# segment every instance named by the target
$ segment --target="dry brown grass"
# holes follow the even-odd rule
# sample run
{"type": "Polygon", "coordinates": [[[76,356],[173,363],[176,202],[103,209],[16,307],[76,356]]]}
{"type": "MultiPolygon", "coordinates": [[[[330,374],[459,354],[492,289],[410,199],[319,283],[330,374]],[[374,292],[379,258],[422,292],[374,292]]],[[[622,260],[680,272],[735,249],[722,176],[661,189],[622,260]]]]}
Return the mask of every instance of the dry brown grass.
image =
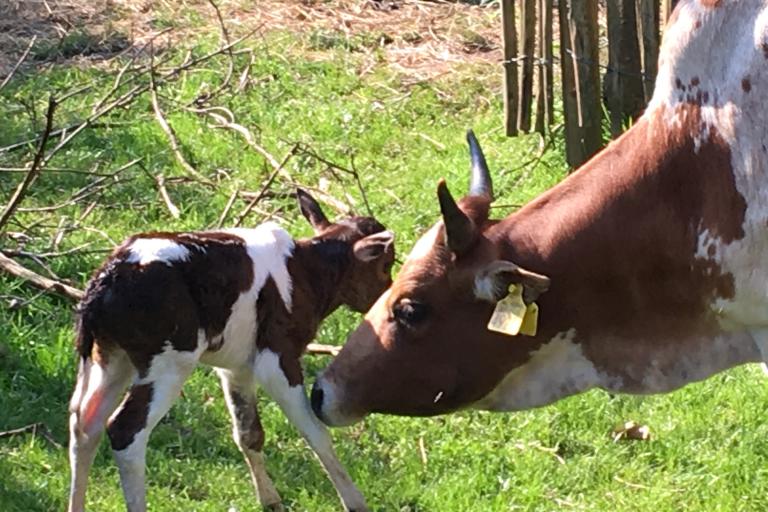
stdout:
{"type": "MultiPolygon", "coordinates": [[[[303,34],[316,44],[307,49],[320,57],[324,45],[347,41],[353,50],[368,53],[371,67],[383,59],[397,71],[415,81],[431,79],[450,73],[458,63],[499,63],[501,58],[498,8],[480,7],[446,1],[395,0],[219,0],[218,4],[231,31],[235,33],[259,26],[264,26],[264,32],[279,31],[303,34]]],[[[86,60],[90,63],[108,58],[141,45],[163,29],[156,21],[163,14],[193,11],[198,19],[202,19],[207,31],[218,32],[215,12],[206,0],[11,0],[9,14],[0,18],[0,79],[8,73],[34,37],[36,41],[25,66],[55,62],[86,60]]],[[[200,27],[187,26],[180,20],[172,33],[166,36],[160,46],[181,40],[200,32],[200,27]]]]}

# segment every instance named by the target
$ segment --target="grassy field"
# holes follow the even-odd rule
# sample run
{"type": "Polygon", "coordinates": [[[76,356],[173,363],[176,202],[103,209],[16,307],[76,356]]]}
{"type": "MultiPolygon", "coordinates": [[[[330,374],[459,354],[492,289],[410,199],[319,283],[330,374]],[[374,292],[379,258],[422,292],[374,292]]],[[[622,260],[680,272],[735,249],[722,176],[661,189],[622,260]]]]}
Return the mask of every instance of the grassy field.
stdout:
{"type": "MultiPolygon", "coordinates": [[[[354,428],[333,431],[337,452],[375,511],[637,510],[642,511],[763,511],[768,490],[768,387],[758,366],[742,367],[663,397],[612,396],[597,390],[536,411],[503,415],[469,412],[429,420],[374,416],[354,428]],[[613,441],[611,430],[628,419],[650,425],[652,439],[644,442],[613,441]]],[[[298,142],[311,152],[300,152],[284,166],[294,181],[319,189],[365,213],[363,194],[351,176],[312,156],[358,171],[371,211],[396,234],[401,256],[438,216],[435,183],[444,176],[457,194],[466,189],[468,165],[463,132],[472,126],[484,144],[498,194],[494,214],[501,217],[558,181],[566,174],[560,132],[547,142],[534,135],[509,140],[502,135],[498,67],[469,59],[437,77],[415,79],[389,62],[381,33],[347,35],[325,29],[267,29],[239,44],[233,85],[202,106],[224,106],[278,161],[298,142]],[[245,87],[235,91],[241,72],[248,68],[245,87]]],[[[0,246],[36,271],[53,273],[81,287],[112,245],[135,231],[201,229],[215,226],[234,191],[259,191],[272,170],[237,132],[211,127],[211,117],[183,108],[217,87],[227,74],[228,57],[220,56],[158,85],[159,99],[190,163],[215,186],[190,178],[169,149],[167,138],[157,123],[147,94],[105,116],[60,151],[35,183],[0,239],[0,246]],[[162,174],[180,215],[176,220],[159,197],[155,177],[162,174]],[[141,156],[141,161],[94,187],[94,180],[141,156]],[[54,253],[36,261],[22,253],[54,253]]],[[[152,436],[148,457],[149,505],[155,511],[257,510],[246,467],[230,436],[230,426],[215,376],[203,367],[191,377],[182,397],[152,436]]],[[[67,445],[67,403],[75,377],[71,302],[53,295],[42,295],[17,279],[0,274],[0,432],[37,422],[46,425],[55,441],[67,445]]],[[[82,120],[113,85],[116,72],[128,61],[128,54],[109,59],[72,60],[66,52],[84,45],[80,32],[65,44],[35,49],[38,65],[24,67],[0,93],[0,148],[36,135],[42,129],[47,99],[90,84],[91,88],[64,101],[56,113],[55,127],[82,120]]],[[[0,511],[59,511],[65,507],[69,475],[66,450],[38,435],[25,434],[0,438],[0,511]]],[[[309,450],[272,402],[262,398],[268,469],[290,510],[338,511],[336,494],[309,450]]],[[[156,13],[155,28],[173,27],[182,35],[158,47],[158,71],[218,48],[219,34],[204,4],[156,13]]],[[[310,234],[289,194],[294,186],[281,175],[244,224],[253,225],[272,215],[297,237],[310,234]]],[[[92,510],[123,510],[116,468],[104,441],[91,474],[89,505],[92,510]]],[[[360,318],[342,310],[324,324],[317,341],[339,344],[360,318]]],[[[30,161],[36,148],[0,152],[0,168],[19,168],[30,161]]],[[[0,171],[0,194],[7,199],[24,174],[0,171]]],[[[328,363],[327,357],[307,356],[306,372],[310,377],[328,363]]],[[[260,22],[244,16],[231,30],[233,39],[260,22]]],[[[237,198],[224,224],[232,223],[246,205],[248,197],[237,198]]],[[[136,83],[148,83],[147,75],[137,74],[136,83]]],[[[135,63],[148,64],[146,52],[135,63]]]]}

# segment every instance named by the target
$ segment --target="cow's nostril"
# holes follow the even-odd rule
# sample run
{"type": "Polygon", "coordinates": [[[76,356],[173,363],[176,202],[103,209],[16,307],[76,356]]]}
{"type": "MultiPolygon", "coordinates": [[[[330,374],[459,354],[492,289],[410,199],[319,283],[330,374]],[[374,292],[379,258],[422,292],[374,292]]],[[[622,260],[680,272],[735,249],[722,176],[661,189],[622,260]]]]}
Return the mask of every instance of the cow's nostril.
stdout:
{"type": "Polygon", "coordinates": [[[318,418],[322,419],[322,406],[324,395],[323,391],[318,385],[316,381],[312,388],[310,400],[312,409],[318,418]]]}

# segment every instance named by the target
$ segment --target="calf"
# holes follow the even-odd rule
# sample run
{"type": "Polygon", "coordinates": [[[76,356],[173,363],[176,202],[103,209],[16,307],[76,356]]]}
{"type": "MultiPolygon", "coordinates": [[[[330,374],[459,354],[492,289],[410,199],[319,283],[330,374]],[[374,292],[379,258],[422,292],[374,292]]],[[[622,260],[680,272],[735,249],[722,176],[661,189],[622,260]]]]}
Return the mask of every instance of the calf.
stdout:
{"type": "Polygon", "coordinates": [[[256,386],[263,387],[307,440],[331,478],[346,509],[366,510],[365,501],[335,456],[327,431],[311,412],[304,388],[300,356],[315,334],[320,322],[343,303],[356,311],[365,311],[391,283],[390,271],[394,260],[393,234],[373,218],[353,217],[330,224],[313,197],[300,190],[298,196],[301,211],[312,225],[317,236],[294,242],[284,230],[269,222],[256,228],[184,233],[149,233],[132,236],[116,249],[92,279],[80,307],[77,324],[77,348],[80,358],[76,387],[70,405],[70,462],[72,470],[69,511],[83,511],[88,472],[105,425],[115,456],[128,511],[145,511],[145,454],[149,435],[177,398],[187,377],[200,361],[217,368],[233,424],[234,439],[246,459],[261,505],[280,509],[280,498],[266,472],[262,451],[264,436],[256,404],[256,386]]]}

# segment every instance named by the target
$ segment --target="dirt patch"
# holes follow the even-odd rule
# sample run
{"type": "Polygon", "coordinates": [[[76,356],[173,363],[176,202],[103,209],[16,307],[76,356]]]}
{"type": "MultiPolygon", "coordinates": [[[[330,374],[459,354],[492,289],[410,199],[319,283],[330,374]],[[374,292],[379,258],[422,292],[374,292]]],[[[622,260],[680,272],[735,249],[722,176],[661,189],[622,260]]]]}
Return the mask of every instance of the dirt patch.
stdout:
{"type": "Polygon", "coordinates": [[[351,0],[292,2],[266,0],[259,3],[255,11],[256,17],[265,21],[270,30],[285,30],[310,33],[310,41],[320,50],[324,46],[342,45],[363,51],[376,51],[395,69],[416,79],[429,79],[448,73],[459,63],[499,63],[502,59],[500,36],[500,16],[498,7],[483,7],[451,2],[411,0],[351,0]]]}
{"type": "MultiPolygon", "coordinates": [[[[305,35],[309,51],[321,52],[336,47],[369,54],[371,66],[383,60],[399,72],[415,80],[428,80],[451,72],[457,64],[501,62],[500,17],[497,7],[482,7],[453,2],[410,0],[260,0],[256,2],[240,0],[219,0],[218,5],[232,34],[262,25],[264,32],[286,31],[305,35]]],[[[7,75],[34,38],[35,42],[24,66],[53,62],[57,63],[86,58],[90,61],[107,59],[127,50],[138,47],[165,28],[160,15],[182,9],[195,15],[209,31],[219,31],[215,12],[207,0],[161,0],[157,2],[146,0],[10,0],[9,14],[0,17],[0,78],[7,75]]],[[[173,28],[172,35],[164,37],[164,41],[188,40],[190,34],[199,33],[200,27],[185,27],[180,15],[173,28]]]]}

